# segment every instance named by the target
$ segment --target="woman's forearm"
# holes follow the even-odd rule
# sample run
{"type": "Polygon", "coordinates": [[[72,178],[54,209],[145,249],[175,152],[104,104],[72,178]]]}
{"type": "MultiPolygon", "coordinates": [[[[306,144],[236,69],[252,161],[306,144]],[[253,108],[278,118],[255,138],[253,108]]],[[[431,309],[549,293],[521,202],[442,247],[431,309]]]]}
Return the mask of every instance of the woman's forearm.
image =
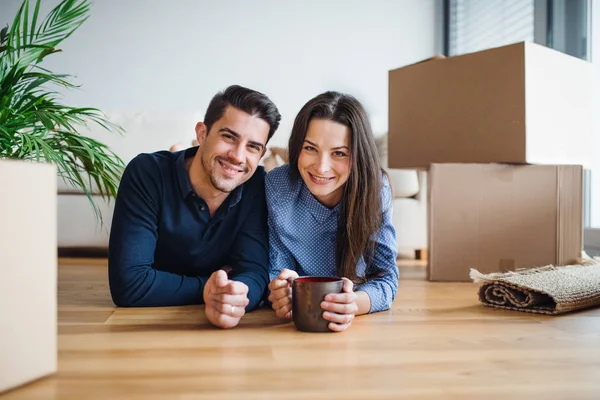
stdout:
{"type": "Polygon", "coordinates": [[[356,302],[358,309],[356,315],[360,315],[369,313],[371,307],[371,303],[369,295],[364,291],[356,291],[357,298],[356,302]]]}

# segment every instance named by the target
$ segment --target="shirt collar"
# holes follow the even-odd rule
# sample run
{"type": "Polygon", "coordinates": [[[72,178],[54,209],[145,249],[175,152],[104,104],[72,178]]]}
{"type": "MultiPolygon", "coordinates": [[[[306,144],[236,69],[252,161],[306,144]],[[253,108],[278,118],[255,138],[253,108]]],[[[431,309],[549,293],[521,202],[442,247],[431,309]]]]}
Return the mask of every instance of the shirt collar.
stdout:
{"type": "MultiPolygon", "coordinates": [[[[175,166],[175,170],[176,178],[179,184],[181,195],[184,200],[190,195],[194,193],[194,191],[186,167],[186,159],[195,156],[199,148],[198,146],[194,147],[191,147],[185,150],[180,151],[176,153],[175,166]]],[[[236,206],[242,198],[243,184],[233,190],[227,198],[229,208],[236,206]]]]}
{"type": "Polygon", "coordinates": [[[341,207],[341,202],[336,205],[335,207],[331,208],[325,206],[318,201],[309,190],[305,183],[299,178],[302,186],[300,194],[300,199],[307,207],[310,211],[313,216],[318,222],[323,223],[331,217],[333,216],[337,216],[341,207]]]}

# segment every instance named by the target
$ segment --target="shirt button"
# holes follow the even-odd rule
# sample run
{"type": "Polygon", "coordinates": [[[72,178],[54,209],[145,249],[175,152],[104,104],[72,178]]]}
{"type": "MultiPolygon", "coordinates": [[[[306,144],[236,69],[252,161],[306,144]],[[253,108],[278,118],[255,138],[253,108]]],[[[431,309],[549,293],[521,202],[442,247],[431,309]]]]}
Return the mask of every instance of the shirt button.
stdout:
{"type": "Polygon", "coordinates": [[[205,211],[205,206],[201,206],[200,209],[201,211],[205,211]]]}

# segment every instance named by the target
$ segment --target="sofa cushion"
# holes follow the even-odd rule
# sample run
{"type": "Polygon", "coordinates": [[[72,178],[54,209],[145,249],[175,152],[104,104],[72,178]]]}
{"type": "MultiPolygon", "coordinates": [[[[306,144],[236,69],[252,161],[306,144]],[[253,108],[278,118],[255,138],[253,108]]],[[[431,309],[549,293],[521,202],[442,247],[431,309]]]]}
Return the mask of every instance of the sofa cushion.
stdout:
{"type": "MultiPolygon", "coordinates": [[[[123,135],[105,130],[95,123],[89,123],[89,127],[81,129],[81,134],[97,140],[105,144],[127,163],[140,153],[146,153],[169,149],[175,142],[190,143],[195,136],[195,126],[198,121],[202,121],[203,115],[193,112],[184,112],[162,111],[158,112],[148,111],[141,112],[129,111],[105,111],[106,117],[112,122],[122,127],[126,131],[123,135]]],[[[58,193],[64,193],[83,192],[58,178],[58,193]]],[[[98,193],[96,186],[92,185],[92,193],[98,193]]]]}
{"type": "Polygon", "coordinates": [[[392,169],[388,168],[388,135],[384,134],[383,136],[376,138],[376,142],[381,164],[388,174],[393,191],[393,196],[396,198],[402,198],[415,196],[420,190],[417,171],[409,169],[392,169]]]}
{"type": "Polygon", "coordinates": [[[415,196],[419,191],[418,173],[414,170],[405,170],[384,168],[388,174],[393,191],[393,198],[403,198],[415,196]]]}

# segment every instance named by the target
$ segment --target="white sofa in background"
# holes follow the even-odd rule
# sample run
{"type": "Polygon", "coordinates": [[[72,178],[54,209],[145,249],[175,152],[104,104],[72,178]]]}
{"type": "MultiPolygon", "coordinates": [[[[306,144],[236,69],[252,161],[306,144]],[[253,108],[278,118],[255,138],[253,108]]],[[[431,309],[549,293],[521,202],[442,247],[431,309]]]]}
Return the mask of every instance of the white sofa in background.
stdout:
{"type": "Polygon", "coordinates": [[[393,207],[393,224],[395,228],[398,248],[400,258],[414,258],[416,250],[420,252],[420,256],[424,257],[423,251],[427,249],[427,175],[426,171],[421,171],[405,169],[388,169],[388,152],[387,147],[388,141],[387,134],[376,139],[382,165],[389,176],[393,191],[394,202],[393,207]]]}
{"type": "MultiPolygon", "coordinates": [[[[110,111],[105,114],[113,122],[123,127],[126,132],[123,136],[107,132],[95,126],[90,126],[90,131],[84,133],[106,144],[127,163],[139,153],[167,150],[177,143],[190,144],[195,135],[194,128],[197,121],[201,121],[203,116],[196,113],[110,111]]],[[[94,197],[103,217],[102,226],[95,215],[87,197],[80,191],[69,186],[63,182],[59,182],[58,195],[58,249],[78,252],[95,251],[106,252],[112,217],[113,201],[107,203],[96,194],[94,197]]],[[[402,257],[414,257],[415,251],[425,249],[427,244],[426,231],[426,190],[425,173],[412,170],[388,170],[394,193],[394,208],[393,219],[396,230],[399,252],[402,257]]],[[[387,152],[380,139],[380,151],[384,165],[387,165],[387,152]]],[[[264,160],[267,165],[272,157],[264,160]]],[[[284,135],[283,131],[275,135],[284,135]]]]}
{"type": "MultiPolygon", "coordinates": [[[[134,111],[124,110],[106,111],[106,116],[112,122],[120,126],[125,130],[125,134],[121,135],[107,131],[94,124],[90,124],[89,130],[81,133],[108,145],[126,164],[140,153],[169,149],[173,143],[182,142],[190,143],[191,138],[195,138],[195,124],[203,119],[203,115],[191,112],[134,111]]],[[[58,248],[64,250],[76,250],[76,253],[97,251],[106,252],[113,212],[114,200],[107,202],[98,195],[93,196],[102,214],[103,225],[96,217],[88,199],[79,189],[75,189],[59,179],[58,186],[58,248]]]]}

